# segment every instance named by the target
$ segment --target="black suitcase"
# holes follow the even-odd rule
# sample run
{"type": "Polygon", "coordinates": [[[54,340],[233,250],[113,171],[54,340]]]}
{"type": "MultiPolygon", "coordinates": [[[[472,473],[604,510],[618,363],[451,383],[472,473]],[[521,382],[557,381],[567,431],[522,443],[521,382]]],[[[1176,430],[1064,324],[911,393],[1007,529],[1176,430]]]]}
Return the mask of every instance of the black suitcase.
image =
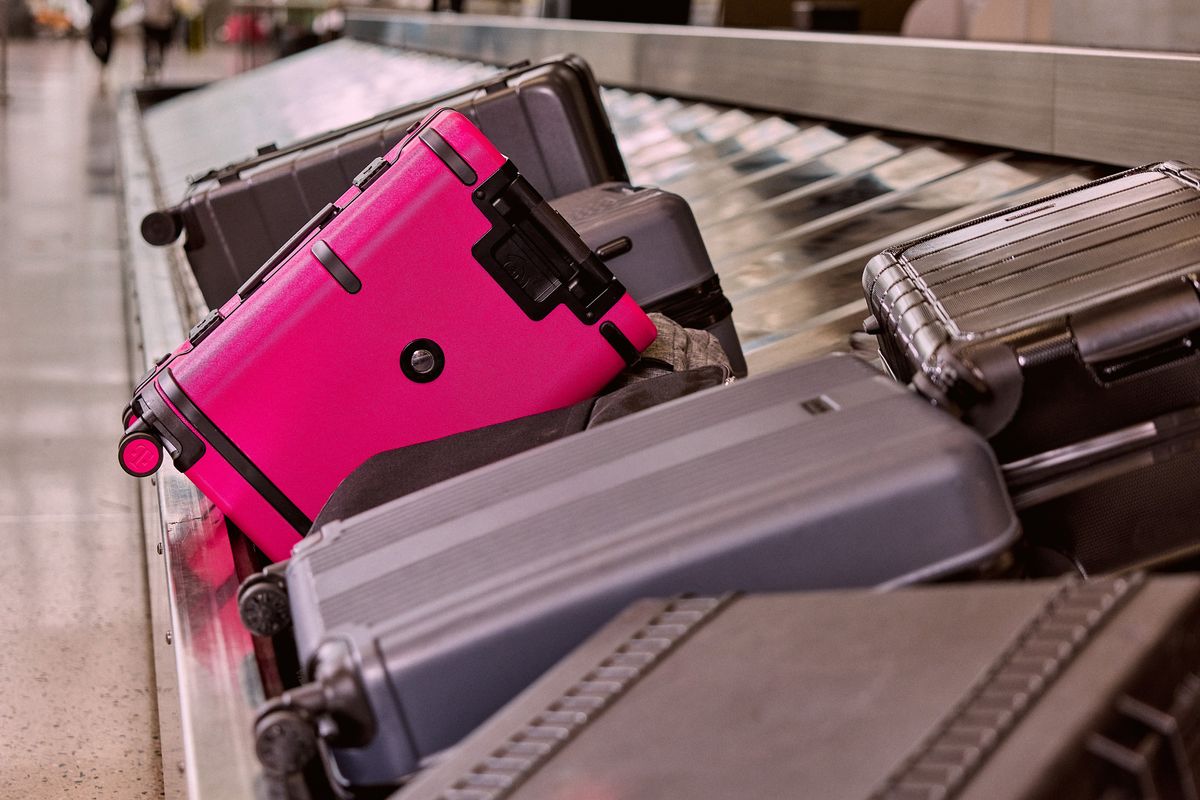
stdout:
{"type": "Polygon", "coordinates": [[[558,800],[565,798],[819,798],[823,800],[1053,800],[1060,798],[1123,800],[1197,797],[1200,764],[1200,577],[1134,577],[1083,583],[976,584],[904,590],[886,595],[846,592],[641,601],[629,608],[393,798],[397,800],[558,800]]]}
{"type": "Polygon", "coordinates": [[[408,128],[436,107],[448,104],[468,116],[501,151],[513,160],[541,195],[552,199],[602,182],[627,179],[627,174],[590,68],[579,57],[567,56],[528,66],[521,66],[436,97],[393,110],[361,122],[213,170],[192,180],[185,198],[175,207],[150,213],[141,224],[142,235],[150,244],[165,245],[186,233],[184,250],[207,304],[214,309],[222,305],[275,250],[320,209],[337,198],[361,170],[400,140],[408,128]]]}
{"type": "Polygon", "coordinates": [[[1064,493],[1061,473],[1055,477],[1056,509],[1033,509],[1039,491],[1026,491],[1026,532],[1068,542],[1068,554],[1086,571],[1104,570],[1153,560],[1200,545],[1200,537],[1189,521],[1200,516],[1200,464],[1193,435],[1173,436],[1169,459],[1159,437],[1142,437],[1141,461],[1125,459],[1125,467],[1142,470],[1133,478],[1093,468],[1108,463],[1128,445],[1130,432],[1154,426],[1154,419],[1200,406],[1200,297],[1196,274],[1200,271],[1200,170],[1170,162],[1139,168],[1007,210],[892,248],[870,261],[862,278],[883,357],[895,375],[959,414],[988,436],[1001,462],[1011,466],[1023,491],[1035,489],[1037,475],[1048,477],[1066,460],[1093,473],[1086,481],[1079,472],[1079,493],[1064,493]],[[1149,518],[1166,515],[1165,527],[1149,518]]]}
{"type": "Polygon", "coordinates": [[[550,204],[574,227],[586,244],[596,251],[644,310],[661,312],[685,327],[707,330],[721,343],[736,377],[746,376],[747,368],[732,317],[732,306],[723,292],[689,203],[678,195],[655,188],[630,186],[626,183],[607,183],[554,200],[550,204]]]}
{"type": "Polygon", "coordinates": [[[297,545],[285,572],[297,649],[310,683],[263,707],[258,728],[259,750],[272,773],[298,767],[292,742],[313,740],[312,726],[328,731],[337,773],[354,786],[394,784],[417,768],[423,759],[455,743],[636,597],[733,590],[776,591],[852,586],[896,586],[982,567],[1006,552],[1019,531],[991,453],[979,435],[853,356],[832,357],[712,389],[646,410],[438,484],[339,523],[328,524],[297,545]]]}

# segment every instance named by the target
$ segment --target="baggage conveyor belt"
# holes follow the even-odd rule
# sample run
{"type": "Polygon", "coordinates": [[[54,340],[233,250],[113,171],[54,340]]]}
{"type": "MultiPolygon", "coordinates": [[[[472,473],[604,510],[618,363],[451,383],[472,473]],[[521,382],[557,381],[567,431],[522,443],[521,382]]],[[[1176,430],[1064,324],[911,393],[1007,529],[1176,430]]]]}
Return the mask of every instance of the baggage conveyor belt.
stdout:
{"type": "MultiPolygon", "coordinates": [[[[886,246],[1031,197],[1068,188],[1110,171],[1069,161],[813,120],[794,118],[616,88],[604,89],[605,103],[634,183],[656,184],[690,200],[724,287],[734,306],[734,316],[752,371],[775,368],[815,354],[846,347],[847,335],[866,315],[859,282],[864,262],[886,246]]],[[[260,147],[285,144],[481,78],[494,67],[344,39],[163,103],[145,113],[145,128],[166,202],[177,201],[186,189],[186,177],[249,156],[260,147]]]]}
{"type": "MultiPolygon", "coordinates": [[[[859,279],[866,261],[885,246],[1008,205],[1082,183],[1114,169],[1072,161],[810,119],[793,118],[701,101],[655,96],[629,88],[607,87],[603,95],[634,183],[659,184],[691,201],[733,310],[752,374],[846,347],[866,313],[859,279]]],[[[180,200],[190,175],[250,156],[262,145],[287,143],[480,78],[495,67],[350,40],[342,40],[141,109],[132,94],[124,98],[119,119],[125,219],[125,247],[135,363],[143,367],[176,345],[206,310],[179,247],[151,248],[137,234],[142,215],[180,200]]],[[[170,641],[177,675],[160,672],[160,699],[177,692],[179,716],[161,712],[165,738],[181,738],[186,795],[193,798],[249,798],[263,791],[251,733],[252,710],[263,697],[278,690],[277,677],[260,672],[253,642],[237,620],[235,594],[245,557],[210,504],[169,464],[143,485],[145,532],[152,545],[161,541],[167,581],[151,598],[170,601],[170,618],[157,623],[156,637],[170,641]]],[[[150,564],[152,589],[164,583],[158,564],[150,564]]]]}

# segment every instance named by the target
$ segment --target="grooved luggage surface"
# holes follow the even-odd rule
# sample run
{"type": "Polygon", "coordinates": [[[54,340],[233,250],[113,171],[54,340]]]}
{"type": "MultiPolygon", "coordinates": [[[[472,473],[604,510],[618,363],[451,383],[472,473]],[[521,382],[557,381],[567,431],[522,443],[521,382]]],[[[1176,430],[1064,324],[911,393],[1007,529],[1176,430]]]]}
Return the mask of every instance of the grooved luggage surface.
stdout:
{"type": "Polygon", "coordinates": [[[399,778],[416,758],[449,746],[632,598],[658,594],[890,585],[931,578],[985,562],[1009,546],[1018,531],[991,452],[978,435],[853,356],[843,354],[713,389],[624,418],[407,496],[351,519],[327,525],[297,547],[287,571],[294,629],[302,661],[327,637],[347,638],[382,661],[365,679],[376,712],[404,716],[403,730],[382,725],[378,741],[338,765],[361,781],[372,768],[377,779],[399,778]]]}
{"type": "Polygon", "coordinates": [[[895,277],[879,277],[873,295],[891,302],[901,313],[924,314],[923,305],[928,305],[954,337],[965,337],[1009,331],[1085,307],[1098,300],[1108,300],[1162,278],[1200,269],[1200,186],[1159,170],[1142,170],[1107,180],[940,235],[896,252],[903,288],[920,296],[918,301],[887,293],[895,277]]]}
{"type": "Polygon", "coordinates": [[[628,608],[441,760],[394,796],[393,800],[536,800],[567,797],[716,799],[796,797],[847,800],[953,797],[975,800],[1028,800],[1055,796],[1106,797],[1101,787],[1130,786],[1120,767],[1133,771],[1142,759],[1162,795],[1172,796],[1173,756],[1182,753],[1198,769],[1195,699],[1200,658],[1191,629],[1200,619],[1200,579],[1193,576],[1148,579],[1138,576],[1076,584],[1046,582],[944,586],[877,594],[851,592],[743,596],[709,608],[699,601],[643,601],[628,608]]]}

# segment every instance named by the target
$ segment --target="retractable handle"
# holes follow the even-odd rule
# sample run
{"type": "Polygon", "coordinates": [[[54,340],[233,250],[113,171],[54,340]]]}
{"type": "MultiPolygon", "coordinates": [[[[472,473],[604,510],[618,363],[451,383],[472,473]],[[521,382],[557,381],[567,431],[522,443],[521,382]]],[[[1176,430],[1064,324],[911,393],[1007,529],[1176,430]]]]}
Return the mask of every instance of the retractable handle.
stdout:
{"type": "MultiPolygon", "coordinates": [[[[239,177],[241,172],[284,156],[320,145],[408,114],[414,114],[446,103],[460,96],[480,91],[492,90],[529,70],[533,66],[529,60],[523,60],[508,65],[499,73],[465,86],[459,87],[435,96],[403,105],[348,125],[299,140],[282,148],[260,148],[260,152],[255,156],[212,169],[200,175],[188,177],[189,191],[200,183],[214,179],[222,183],[239,177]]],[[[537,65],[548,63],[555,59],[547,59],[537,65]]]]}
{"type": "Polygon", "coordinates": [[[614,276],[574,229],[523,177],[517,175],[504,191],[495,198],[492,205],[502,218],[512,226],[514,233],[527,247],[522,249],[537,256],[531,265],[542,272],[549,281],[564,286],[571,295],[586,306],[615,281],[614,276]]]}

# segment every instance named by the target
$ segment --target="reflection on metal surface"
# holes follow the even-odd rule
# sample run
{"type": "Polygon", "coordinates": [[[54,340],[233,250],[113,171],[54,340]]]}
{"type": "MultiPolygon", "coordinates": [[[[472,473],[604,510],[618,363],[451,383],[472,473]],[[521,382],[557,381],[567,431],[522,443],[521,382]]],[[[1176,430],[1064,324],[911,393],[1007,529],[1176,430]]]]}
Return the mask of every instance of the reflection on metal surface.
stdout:
{"type": "Polygon", "coordinates": [[[775,369],[827,351],[848,349],[850,332],[859,327],[867,313],[860,282],[864,263],[883,248],[1025,199],[1098,177],[1102,171],[1061,161],[880,132],[861,131],[811,120],[791,120],[703,103],[688,103],[610,88],[604,98],[635,182],[660,183],[690,200],[727,294],[734,304],[734,316],[752,371],[775,369]]]}
{"type": "MultiPolygon", "coordinates": [[[[164,744],[177,734],[182,740],[184,780],[191,798],[251,798],[262,794],[257,788],[260,773],[253,749],[252,712],[263,695],[250,637],[237,618],[236,599],[237,582],[229,540],[221,516],[190,482],[167,463],[153,481],[143,480],[143,490],[155,498],[145,504],[145,534],[152,549],[161,541],[166,570],[166,593],[170,600],[170,641],[177,681],[179,713],[161,712],[164,728],[172,718],[179,721],[180,731],[164,730],[164,744]]],[[[193,311],[185,285],[178,282],[178,251],[155,249],[143,243],[137,231],[140,218],[156,205],[154,178],[144,151],[135,101],[126,95],[119,120],[125,231],[125,261],[138,323],[133,333],[140,342],[139,364],[148,368],[156,355],[173,349],[185,337],[193,311]]],[[[168,791],[178,782],[176,765],[164,758],[168,791]]],[[[160,573],[150,575],[152,584],[163,580],[160,573]]],[[[157,573],[158,561],[151,559],[151,573],[157,573]]]]}

